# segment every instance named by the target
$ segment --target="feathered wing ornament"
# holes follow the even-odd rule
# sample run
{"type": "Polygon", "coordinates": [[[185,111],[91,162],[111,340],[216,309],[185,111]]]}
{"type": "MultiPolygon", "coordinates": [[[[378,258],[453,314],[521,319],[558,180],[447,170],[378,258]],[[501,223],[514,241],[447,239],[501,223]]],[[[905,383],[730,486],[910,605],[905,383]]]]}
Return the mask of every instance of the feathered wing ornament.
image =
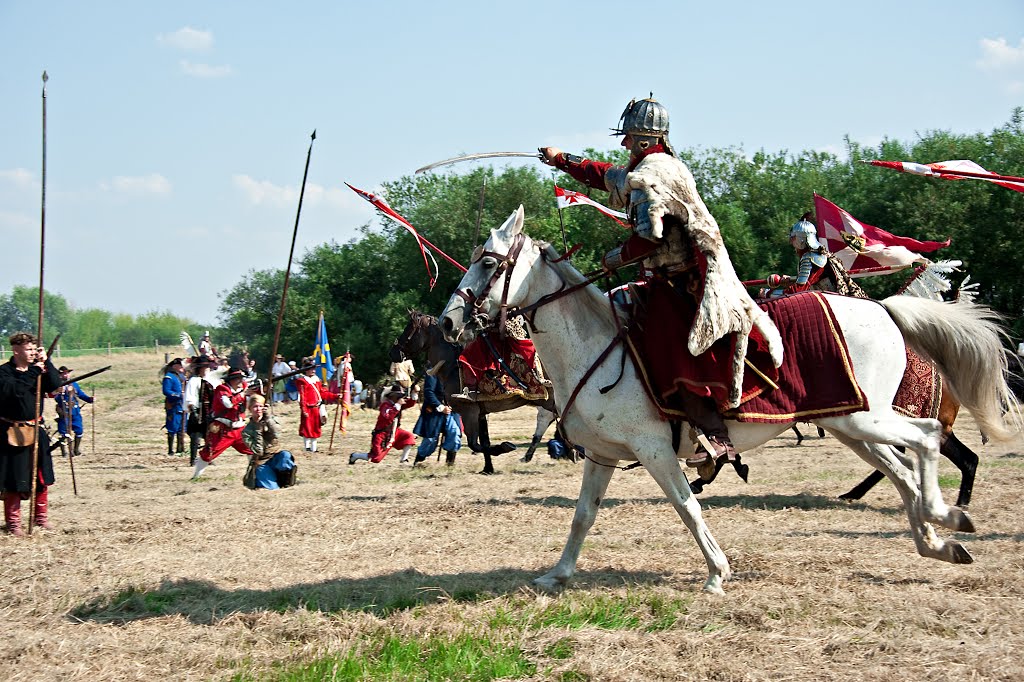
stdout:
{"type": "Polygon", "coordinates": [[[186,354],[190,357],[195,357],[200,354],[193,340],[187,331],[181,331],[180,336],[181,344],[186,354]]]}
{"type": "Polygon", "coordinates": [[[971,303],[975,303],[979,292],[978,291],[979,283],[975,282],[970,282],[970,275],[967,275],[962,281],[956,292],[956,300],[971,303]]]}
{"type": "Polygon", "coordinates": [[[231,368],[227,368],[221,367],[216,369],[212,369],[208,371],[204,378],[209,383],[215,388],[224,382],[224,378],[231,368]]]}
{"type": "Polygon", "coordinates": [[[953,288],[948,276],[952,273],[959,272],[963,261],[957,260],[942,260],[928,263],[924,270],[915,274],[905,286],[905,294],[940,301],[944,300],[942,296],[953,288]]]}

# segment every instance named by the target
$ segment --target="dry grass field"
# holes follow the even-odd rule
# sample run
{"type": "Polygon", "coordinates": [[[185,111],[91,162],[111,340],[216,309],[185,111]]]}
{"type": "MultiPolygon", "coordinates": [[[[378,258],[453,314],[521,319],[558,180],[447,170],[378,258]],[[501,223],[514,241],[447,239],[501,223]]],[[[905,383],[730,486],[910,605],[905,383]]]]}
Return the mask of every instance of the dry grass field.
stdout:
{"type": "MultiPolygon", "coordinates": [[[[230,450],[193,483],[186,458],[166,456],[156,354],[114,357],[115,368],[97,379],[95,453],[90,442],[90,412],[86,407],[85,455],[75,461],[79,495],[74,496],[68,462],[56,461],[58,482],[51,492],[52,531],[38,531],[26,540],[0,536],[0,617],[6,630],[0,646],[0,680],[562,680],[1024,680],[1024,515],[1021,510],[1024,464],[1021,443],[984,446],[966,414],[957,434],[983,458],[971,510],[979,533],[963,536],[977,563],[958,567],[917,557],[896,491],[881,484],[859,504],[834,499],[866,474],[865,465],[831,439],[808,438],[800,448],[789,433],[747,456],[752,481],[745,485],[727,470],[700,498],[708,524],[733,564],[724,598],[701,593],[707,570],[698,548],[644,470],[617,473],[581,558],[578,576],[566,591],[555,597],[532,590],[530,580],[555,564],[567,533],[579,487],[578,466],[549,459],[542,449],[532,464],[521,464],[516,453],[496,458],[497,476],[480,476],[481,460],[463,450],[452,469],[435,462],[414,471],[392,454],[380,465],[347,465],[348,452],[366,448],[375,415],[357,410],[347,435],[336,437],[333,453],[304,454],[294,405],[277,408],[300,466],[298,486],[277,493],[243,489],[244,458],[230,450]]],[[[528,408],[492,418],[492,438],[528,443],[536,413],[528,408]]],[[[941,480],[947,500],[954,500],[959,476],[944,460],[941,480]]],[[[78,373],[110,363],[107,356],[76,358],[78,373]]]]}

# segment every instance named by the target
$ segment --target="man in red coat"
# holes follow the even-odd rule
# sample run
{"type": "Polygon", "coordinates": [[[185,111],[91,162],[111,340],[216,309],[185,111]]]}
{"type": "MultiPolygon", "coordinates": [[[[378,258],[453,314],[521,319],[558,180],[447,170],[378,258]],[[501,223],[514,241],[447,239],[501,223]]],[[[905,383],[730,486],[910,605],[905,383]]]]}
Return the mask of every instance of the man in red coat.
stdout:
{"type": "Polygon", "coordinates": [[[242,434],[247,422],[245,411],[246,400],[249,392],[244,381],[245,372],[240,369],[232,369],[227,375],[224,383],[214,388],[212,407],[213,418],[207,430],[205,444],[199,453],[199,457],[196,461],[193,480],[198,478],[209,463],[230,447],[234,447],[239,453],[252,456],[253,452],[243,441],[242,434]]]}
{"type": "Polygon", "coordinates": [[[319,378],[315,374],[316,366],[311,364],[306,367],[303,375],[295,380],[299,393],[299,399],[301,411],[299,433],[304,439],[306,452],[317,452],[317,442],[322,434],[322,427],[327,421],[325,403],[336,403],[340,397],[339,393],[332,392],[323,387],[319,378]]]}
{"type": "Polygon", "coordinates": [[[353,464],[359,460],[367,460],[374,463],[380,463],[392,448],[403,450],[400,462],[406,462],[410,451],[415,443],[415,436],[409,431],[399,428],[399,419],[401,411],[415,405],[418,397],[414,387],[411,396],[407,398],[400,386],[396,385],[387,392],[381,404],[377,421],[371,437],[371,449],[369,453],[361,453],[355,452],[350,455],[349,464],[353,464]]]}

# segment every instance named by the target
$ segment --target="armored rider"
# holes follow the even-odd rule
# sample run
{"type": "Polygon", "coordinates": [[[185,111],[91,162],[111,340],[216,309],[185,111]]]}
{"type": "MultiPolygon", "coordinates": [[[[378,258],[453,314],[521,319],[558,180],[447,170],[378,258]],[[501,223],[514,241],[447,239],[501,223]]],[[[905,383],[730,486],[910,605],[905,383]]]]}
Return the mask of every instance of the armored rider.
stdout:
{"type": "Polygon", "coordinates": [[[715,452],[711,453],[702,443],[686,463],[694,467],[724,456],[734,461],[737,455],[720,412],[738,405],[742,394],[742,379],[748,338],[754,326],[767,343],[775,366],[781,365],[782,349],[777,329],[751,298],[736,275],[717,224],[698,193],[692,173],[676,155],[668,139],[669,123],[667,108],[652,98],[629,102],[612,134],[622,136],[622,146],[631,152],[628,166],[620,167],[564,153],[556,147],[540,148],[543,161],[565,172],[586,185],[610,192],[609,204],[629,213],[632,235],[603,258],[603,266],[610,271],[638,261],[653,274],[649,282],[642,350],[652,375],[653,387],[668,407],[682,410],[692,427],[704,434],[715,452]],[[678,344],[685,343],[686,352],[678,352],[678,344]]]}
{"type": "Polygon", "coordinates": [[[814,216],[812,212],[806,212],[792,227],[789,234],[790,243],[796,252],[798,259],[797,277],[773,274],[767,278],[768,287],[759,292],[760,298],[773,298],[788,294],[797,293],[814,289],[839,293],[843,295],[868,298],[861,287],[852,280],[840,261],[833,256],[817,236],[817,229],[813,221],[814,216]]]}

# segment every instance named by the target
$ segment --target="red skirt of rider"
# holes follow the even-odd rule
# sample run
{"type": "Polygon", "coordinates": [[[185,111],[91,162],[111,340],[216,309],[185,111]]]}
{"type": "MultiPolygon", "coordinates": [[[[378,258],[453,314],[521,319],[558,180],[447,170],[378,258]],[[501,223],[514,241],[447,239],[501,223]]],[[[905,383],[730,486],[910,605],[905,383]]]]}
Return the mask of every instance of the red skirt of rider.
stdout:
{"type": "Polygon", "coordinates": [[[691,355],[685,347],[698,309],[693,295],[664,280],[654,279],[649,282],[640,342],[651,384],[660,398],[665,398],[679,390],[687,390],[701,397],[711,397],[717,405],[727,404],[729,388],[732,382],[732,360],[734,353],[735,335],[729,334],[713,344],[709,350],[698,356],[691,355]]]}
{"type": "MultiPolygon", "coordinates": [[[[499,362],[482,338],[477,338],[465,348],[459,359],[460,366],[464,383],[468,386],[476,386],[488,371],[503,373],[504,371],[499,362]]],[[[492,333],[489,337],[496,350],[506,361],[514,355],[520,356],[524,361],[526,367],[534,367],[536,352],[532,341],[528,339],[517,339],[509,337],[501,339],[492,333]]]]}

